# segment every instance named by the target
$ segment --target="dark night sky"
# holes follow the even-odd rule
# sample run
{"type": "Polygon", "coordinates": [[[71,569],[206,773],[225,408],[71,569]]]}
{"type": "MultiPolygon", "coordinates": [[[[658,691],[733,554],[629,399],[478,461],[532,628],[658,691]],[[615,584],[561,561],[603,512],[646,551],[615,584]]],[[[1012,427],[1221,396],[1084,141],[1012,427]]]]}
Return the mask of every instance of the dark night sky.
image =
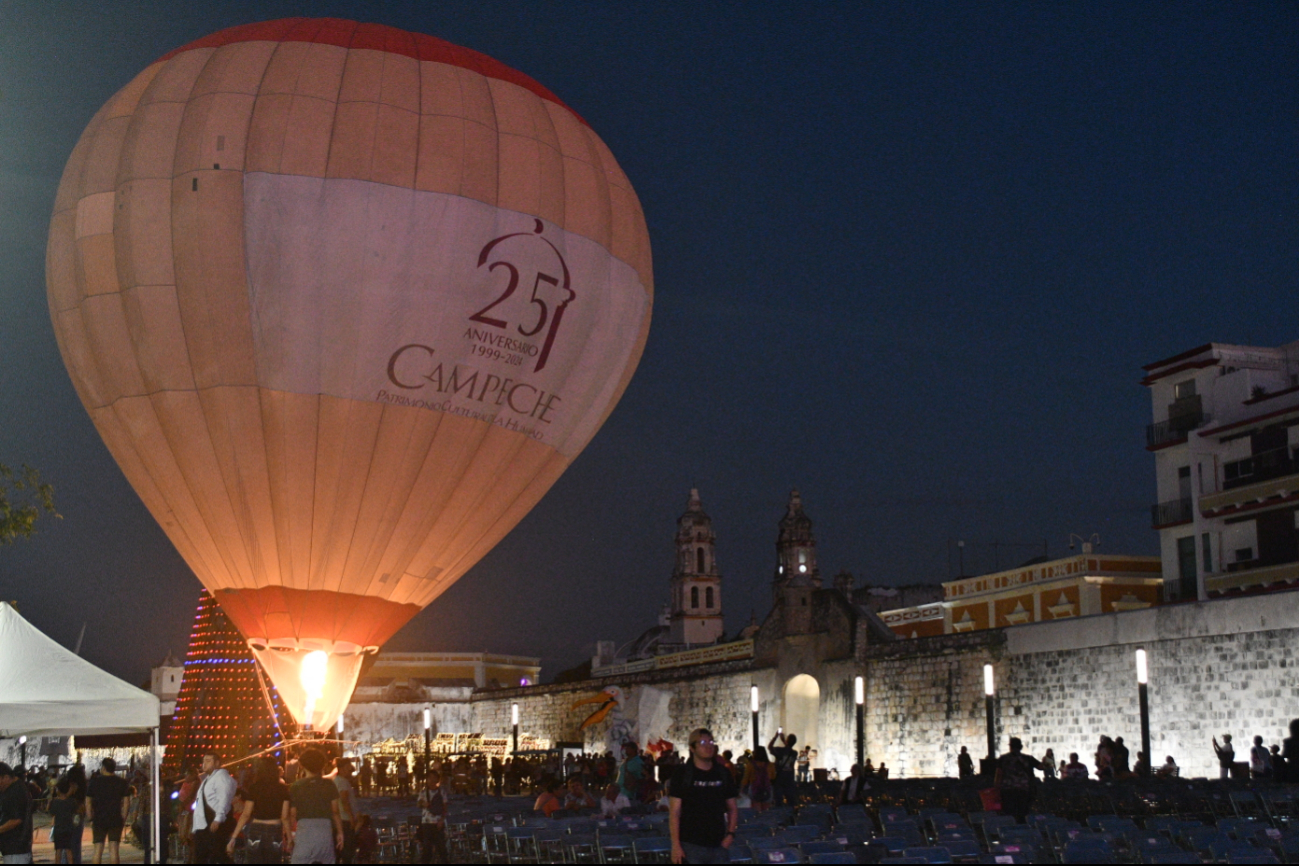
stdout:
{"type": "MultiPolygon", "coordinates": [[[[548,675],[583,658],[598,638],[627,640],[649,625],[667,594],[675,519],[696,484],[717,529],[729,630],[767,611],[776,526],[790,488],[799,486],[817,530],[823,575],[845,568],[876,584],[943,580],[952,574],[949,540],[1035,542],[1063,555],[1069,533],[1100,533],[1105,552],[1157,553],[1148,507],[1154,497],[1153,460],[1142,446],[1150,409],[1139,366],[1208,341],[1277,345],[1297,338],[1299,7],[1289,3],[864,4],[355,2],[2,2],[0,15],[0,463],[34,463],[55,486],[62,520],[0,553],[0,592],[40,628],[69,645],[87,620],[86,657],[136,682],[170,649],[182,653],[199,585],[122,477],[77,400],[56,349],[45,300],[43,247],[62,164],[94,111],[144,66],[173,47],[232,24],[304,14],[347,17],[428,32],[489,54],[539,79],[588,120],[611,148],[641,195],[655,252],[656,308],[645,356],[620,406],[575,465],[504,542],[393,639],[389,648],[512,652],[542,656],[548,675]]],[[[993,567],[991,548],[971,546],[966,563],[993,567]]],[[[1001,550],[1003,568],[1034,553],[1001,550]]]]}

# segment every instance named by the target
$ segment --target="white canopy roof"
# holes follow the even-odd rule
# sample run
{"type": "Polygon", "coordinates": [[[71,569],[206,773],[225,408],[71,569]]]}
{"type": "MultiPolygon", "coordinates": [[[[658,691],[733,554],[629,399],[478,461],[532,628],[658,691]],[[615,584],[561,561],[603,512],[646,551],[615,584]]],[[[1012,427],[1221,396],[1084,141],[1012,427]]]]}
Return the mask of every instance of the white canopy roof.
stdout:
{"type": "Polygon", "coordinates": [[[158,726],[160,705],[157,697],[109,674],[56,643],[30,624],[9,604],[0,601],[0,738],[12,738],[24,735],[109,734],[143,732],[158,726]]]}

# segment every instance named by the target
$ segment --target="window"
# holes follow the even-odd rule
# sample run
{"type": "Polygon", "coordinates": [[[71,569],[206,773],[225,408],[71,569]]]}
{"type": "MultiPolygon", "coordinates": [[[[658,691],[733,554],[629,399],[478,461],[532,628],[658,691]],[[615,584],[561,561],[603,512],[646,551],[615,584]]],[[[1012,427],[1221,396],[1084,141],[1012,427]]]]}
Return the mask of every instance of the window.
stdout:
{"type": "Polygon", "coordinates": [[[1212,564],[1211,538],[1209,533],[1203,533],[1201,538],[1202,544],[1202,570],[1206,573],[1210,573],[1213,571],[1212,564]]]}
{"type": "Polygon", "coordinates": [[[714,590],[711,586],[706,589],[705,595],[706,607],[711,610],[714,606],[714,590]]]}
{"type": "Polygon", "coordinates": [[[699,606],[699,587],[691,587],[691,608],[696,610],[699,606]]]}
{"type": "Polygon", "coordinates": [[[1183,601],[1194,600],[1198,598],[1198,584],[1195,551],[1195,536],[1186,536],[1177,540],[1178,566],[1179,581],[1178,592],[1179,599],[1183,601]]]}
{"type": "Polygon", "coordinates": [[[1175,384],[1174,389],[1174,399],[1179,400],[1190,397],[1196,396],[1196,384],[1194,379],[1191,379],[1175,384]]]}
{"type": "Polygon", "coordinates": [[[1180,500],[1192,499],[1191,475],[1189,466],[1185,466],[1178,469],[1178,494],[1180,500]]]}
{"type": "Polygon", "coordinates": [[[697,573],[705,573],[705,554],[703,548],[701,547],[696,549],[697,570],[696,568],[697,573]]]}
{"type": "Polygon", "coordinates": [[[1246,547],[1244,548],[1239,548],[1234,551],[1235,561],[1238,562],[1246,562],[1254,559],[1254,552],[1252,547],[1246,547]]]}

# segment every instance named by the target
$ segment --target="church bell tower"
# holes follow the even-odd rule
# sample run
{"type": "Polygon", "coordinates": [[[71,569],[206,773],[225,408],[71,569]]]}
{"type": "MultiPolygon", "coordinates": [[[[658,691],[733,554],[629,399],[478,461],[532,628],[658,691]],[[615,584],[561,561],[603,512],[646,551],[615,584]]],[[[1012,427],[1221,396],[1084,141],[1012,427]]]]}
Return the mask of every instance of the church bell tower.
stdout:
{"type": "Polygon", "coordinates": [[[811,600],[813,591],[821,588],[821,579],[816,554],[816,544],[812,529],[812,522],[803,511],[801,496],[796,489],[790,495],[786,513],[780,522],[777,543],[777,565],[773,583],[773,603],[784,607],[784,622],[788,633],[805,633],[811,629],[811,600]]]}
{"type": "Polygon", "coordinates": [[[671,619],[668,643],[675,645],[696,645],[717,643],[722,637],[724,630],[721,601],[721,577],[715,554],[715,537],[710,518],[703,510],[697,489],[691,489],[686,512],[679,517],[676,538],[676,561],[671,582],[671,619]]]}

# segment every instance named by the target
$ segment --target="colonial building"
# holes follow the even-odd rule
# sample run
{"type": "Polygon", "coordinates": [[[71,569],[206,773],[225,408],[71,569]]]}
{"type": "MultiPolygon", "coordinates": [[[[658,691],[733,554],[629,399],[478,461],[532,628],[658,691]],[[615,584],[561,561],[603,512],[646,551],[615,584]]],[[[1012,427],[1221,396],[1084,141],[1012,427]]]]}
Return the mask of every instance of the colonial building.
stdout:
{"type": "Polygon", "coordinates": [[[174,711],[177,698],[179,694],[184,672],[184,664],[169,652],[165,659],[157,666],[151,669],[150,690],[160,701],[160,716],[170,717],[174,711]]]}
{"type": "Polygon", "coordinates": [[[1152,508],[1152,524],[1160,534],[1166,591],[1170,600],[1203,599],[1225,594],[1264,592],[1299,585],[1299,341],[1275,348],[1210,343],[1146,366],[1143,382],[1151,391],[1153,422],[1147,429],[1147,447],[1155,457],[1157,501],[1152,508]]]}
{"type": "Polygon", "coordinates": [[[425,702],[431,695],[429,690],[510,688],[537,684],[540,672],[540,659],[533,657],[520,657],[484,653],[380,652],[362,673],[352,698],[352,702],[425,702]]]}
{"type": "Polygon", "coordinates": [[[676,538],[676,562],[671,581],[671,602],[670,631],[667,640],[660,650],[666,652],[698,645],[717,643],[723,636],[724,628],[721,598],[721,576],[716,557],[716,539],[709,516],[704,512],[697,488],[691,489],[686,511],[679,517],[676,538]]]}
{"type": "Polygon", "coordinates": [[[1160,557],[1130,556],[1101,556],[1093,552],[1091,544],[1085,544],[1082,555],[1028,564],[1018,568],[942,583],[942,599],[880,612],[883,623],[900,636],[910,638],[933,636],[1154,607],[1161,602],[1164,581],[1160,557]]]}
{"type": "Polygon", "coordinates": [[[698,490],[691,488],[686,509],[678,519],[675,537],[675,560],[669,583],[669,603],[661,608],[655,625],[620,647],[611,641],[598,641],[596,653],[591,660],[593,669],[605,669],[718,643],[724,638],[721,574],[716,553],[716,538],[711,519],[703,509],[698,490]]]}

